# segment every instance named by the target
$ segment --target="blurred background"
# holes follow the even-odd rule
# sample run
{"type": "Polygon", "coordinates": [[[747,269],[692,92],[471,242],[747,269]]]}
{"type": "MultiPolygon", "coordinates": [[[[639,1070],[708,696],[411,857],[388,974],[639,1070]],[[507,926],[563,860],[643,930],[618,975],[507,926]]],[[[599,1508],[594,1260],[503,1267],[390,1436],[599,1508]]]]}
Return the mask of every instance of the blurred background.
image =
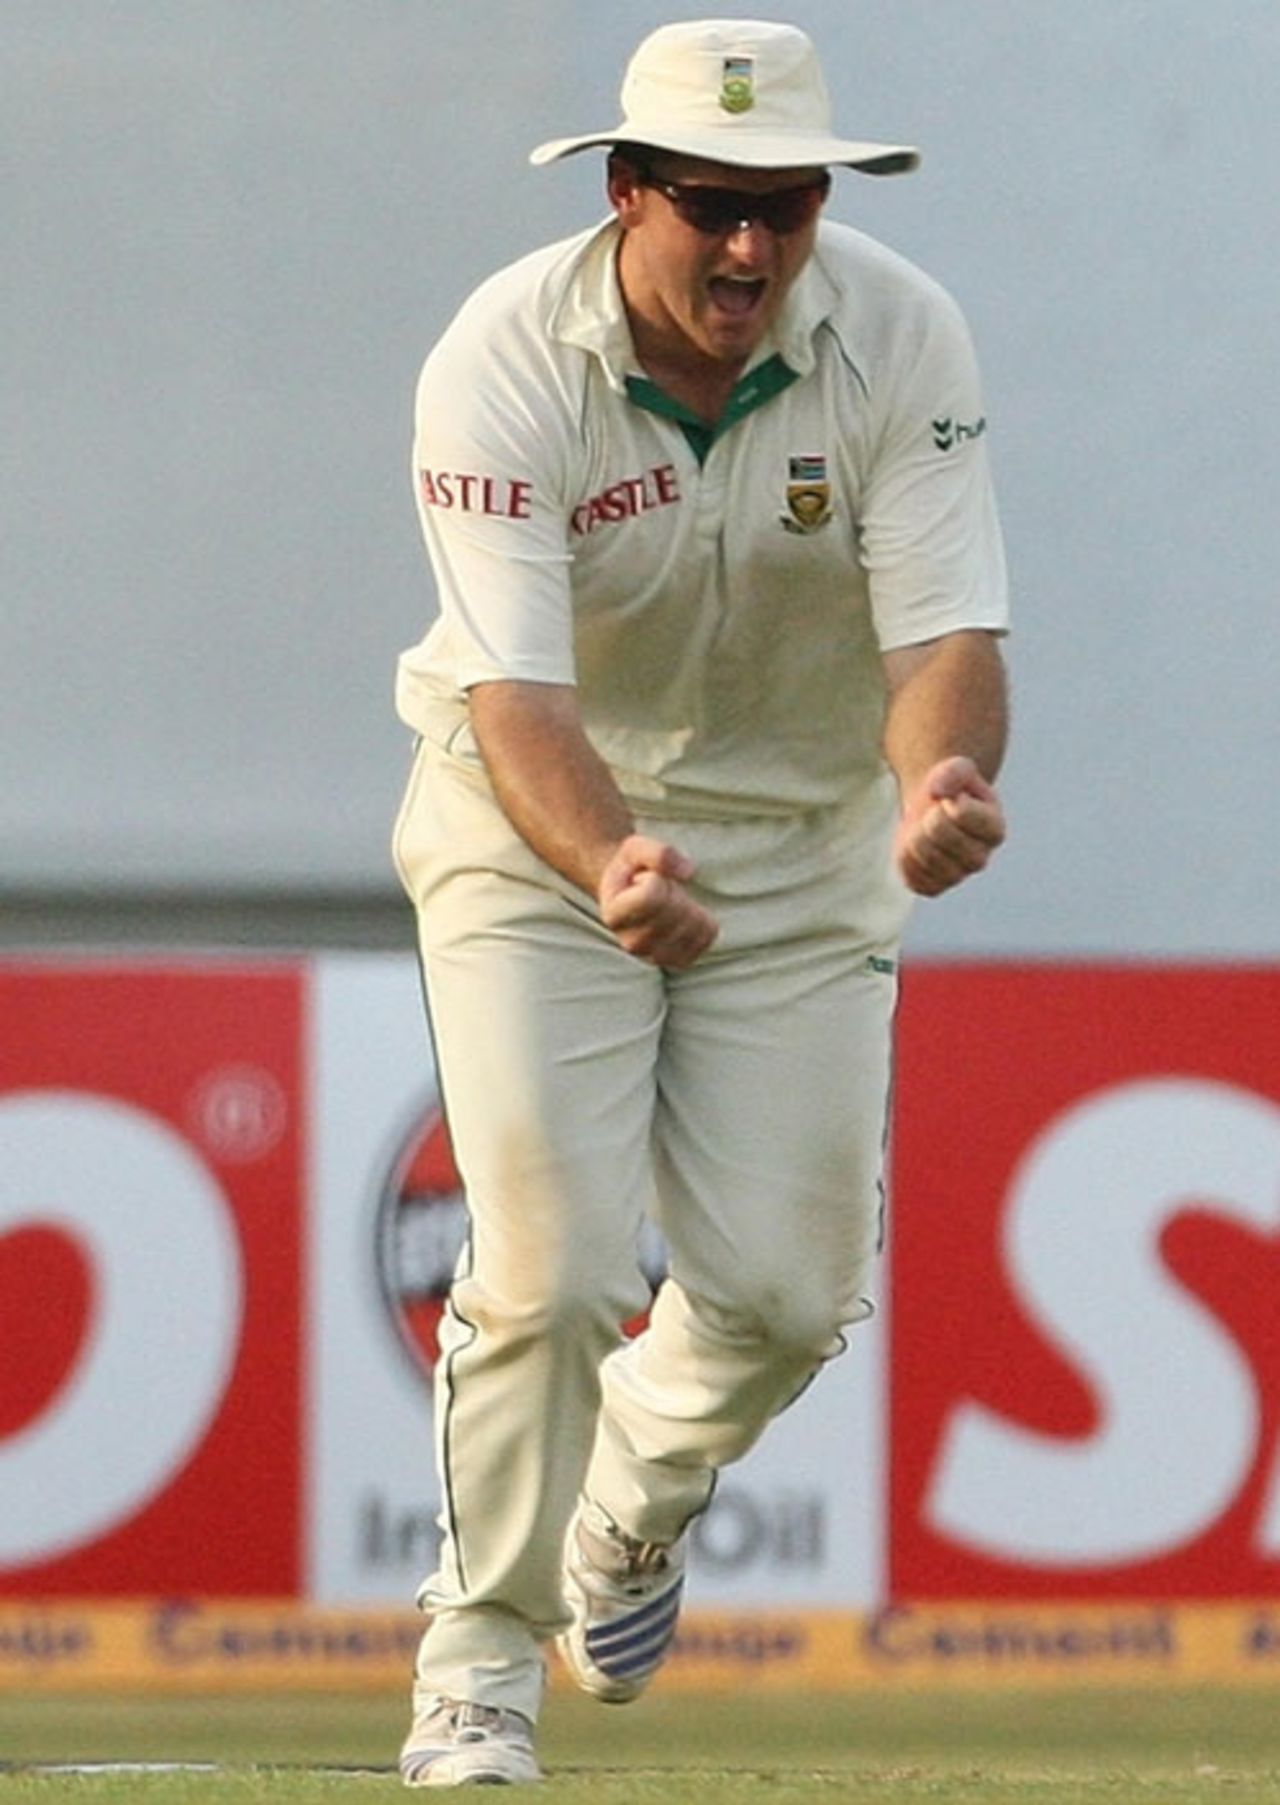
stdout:
{"type": "MultiPolygon", "coordinates": [[[[424,354],[472,285],[495,266],[602,213],[600,157],[533,171],[526,153],[546,136],[613,123],[625,57],[671,6],[589,7],[580,0],[477,0],[464,8],[390,0],[190,0],[161,8],[145,0],[6,0],[0,27],[0,131],[7,177],[2,335],[4,535],[0,543],[0,919],[6,939],[185,932],[410,944],[386,848],[408,752],[389,700],[395,655],[422,632],[434,609],[407,476],[411,391],[424,354]]],[[[1017,740],[1007,779],[1014,837],[991,880],[917,917],[913,943],[924,951],[1269,955],[1276,949],[1277,801],[1275,420],[1280,412],[1280,327],[1273,242],[1280,17],[1270,0],[963,0],[780,0],[772,15],[805,25],[819,45],[844,128],[924,147],[919,175],[886,182],[840,173],[831,209],[919,261],[958,295],[979,341],[1016,597],[1017,740]]]]}
{"type": "MultiPolygon", "coordinates": [[[[178,0],[6,0],[0,15],[0,140],[5,161],[0,576],[0,1639],[16,1683],[95,1660],[132,1678],[266,1670],[274,1648],[323,1678],[336,1644],[251,1615],[209,1631],[196,1607],[115,1627],[29,1614],[31,1601],[203,1597],[311,1607],[406,1606],[434,1548],[429,1394],[435,1316],[463,1230],[458,1184],[438,1116],[411,945],[387,847],[410,750],[391,703],[394,662],[435,611],[408,478],[412,394],[421,359],[473,285],[498,265],[603,215],[601,156],[533,171],[533,144],[612,123],[625,59],[672,6],[557,0],[178,0]]],[[[870,1612],[858,1672],[1044,1666],[1107,1674],[1200,1645],[1163,1604],[1217,1598],[1246,1614],[1202,1644],[1246,1666],[1278,1659],[1280,1339],[1279,509],[1280,329],[1273,224],[1280,146],[1280,9],[1265,0],[775,0],[819,45],[842,130],[923,147],[923,169],[905,181],[838,174],[830,210],[918,261],[957,295],[977,338],[1015,594],[1009,844],[983,881],[916,913],[901,1021],[893,1237],[879,1322],[732,1477],[697,1533],[694,1602],[765,1614],[688,1646],[694,1670],[841,1675],[851,1647],[777,1611],[870,1612]],[[1113,1613],[997,1629],[980,1611],[1031,1598],[1113,1613]],[[939,1628],[907,1607],[978,1599],[979,1616],[939,1628]]],[[[401,1676],[413,1633],[390,1630],[342,1659],[401,1676]]]]}

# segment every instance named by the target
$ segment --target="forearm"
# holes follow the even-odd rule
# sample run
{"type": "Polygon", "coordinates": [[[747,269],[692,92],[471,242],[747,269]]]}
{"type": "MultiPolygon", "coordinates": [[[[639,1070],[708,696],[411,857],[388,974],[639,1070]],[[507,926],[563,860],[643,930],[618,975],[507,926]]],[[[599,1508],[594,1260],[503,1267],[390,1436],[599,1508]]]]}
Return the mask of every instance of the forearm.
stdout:
{"type": "Polygon", "coordinates": [[[993,781],[1002,763],[1008,735],[1008,695],[1004,666],[997,641],[990,633],[977,631],[952,634],[931,644],[885,655],[889,691],[883,740],[885,754],[898,779],[903,797],[909,796],[934,765],[953,756],[971,759],[984,779],[993,781]]]}
{"type": "Polygon", "coordinates": [[[682,969],[701,956],[715,941],[719,926],[707,909],[690,895],[687,885],[694,872],[693,862],[667,841],[636,833],[630,809],[582,728],[573,687],[502,681],[475,686],[469,694],[474,732],[499,802],[515,829],[544,861],[597,899],[603,924],[627,953],[665,969],[682,969]]]}
{"type": "Polygon", "coordinates": [[[634,827],[631,812],[581,726],[575,689],[567,686],[501,681],[478,685],[468,694],[473,728],[498,801],[515,828],[545,862],[595,897],[605,867],[634,827]]]}
{"type": "Polygon", "coordinates": [[[922,896],[938,895],[983,869],[1005,837],[1004,813],[992,783],[1003,759],[1008,727],[1007,691],[1003,663],[996,640],[986,632],[965,631],[922,645],[884,654],[889,694],[884,735],[884,751],[898,779],[902,813],[895,840],[895,862],[908,887],[922,896]]]}

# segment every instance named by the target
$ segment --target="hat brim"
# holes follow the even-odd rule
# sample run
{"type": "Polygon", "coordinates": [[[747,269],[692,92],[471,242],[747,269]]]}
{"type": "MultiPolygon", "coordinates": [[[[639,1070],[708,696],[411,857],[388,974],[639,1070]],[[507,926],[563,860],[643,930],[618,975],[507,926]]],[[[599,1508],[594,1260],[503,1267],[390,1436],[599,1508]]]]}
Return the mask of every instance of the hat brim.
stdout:
{"type": "Polygon", "coordinates": [[[537,147],[530,155],[530,163],[541,166],[592,147],[641,144],[702,160],[754,169],[791,168],[832,165],[849,167],[873,175],[909,174],[920,163],[920,153],[913,147],[843,140],[817,133],[755,131],[741,124],[725,130],[663,132],[659,129],[645,132],[623,125],[605,131],[549,141],[537,147]]]}

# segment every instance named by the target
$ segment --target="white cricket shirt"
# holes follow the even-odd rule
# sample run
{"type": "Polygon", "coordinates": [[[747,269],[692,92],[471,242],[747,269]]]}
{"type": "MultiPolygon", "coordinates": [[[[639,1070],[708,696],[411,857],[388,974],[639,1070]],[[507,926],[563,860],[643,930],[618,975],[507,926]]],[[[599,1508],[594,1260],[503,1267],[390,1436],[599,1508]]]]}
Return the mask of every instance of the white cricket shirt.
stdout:
{"type": "Polygon", "coordinates": [[[457,740],[471,684],[501,678],[576,684],[586,731],[634,807],[669,816],[776,814],[865,799],[881,827],[895,800],[880,750],[884,697],[880,653],[967,627],[1004,631],[1008,618],[1004,558],[989,476],[977,369],[964,321],[946,292],[912,265],[860,233],[826,221],[769,341],[760,347],[713,436],[644,377],[635,358],[615,270],[619,228],[612,222],[512,264],[473,293],[426,362],[418,389],[413,480],[439,595],[440,617],[399,663],[396,707],[410,727],[444,745],[457,740]]]}

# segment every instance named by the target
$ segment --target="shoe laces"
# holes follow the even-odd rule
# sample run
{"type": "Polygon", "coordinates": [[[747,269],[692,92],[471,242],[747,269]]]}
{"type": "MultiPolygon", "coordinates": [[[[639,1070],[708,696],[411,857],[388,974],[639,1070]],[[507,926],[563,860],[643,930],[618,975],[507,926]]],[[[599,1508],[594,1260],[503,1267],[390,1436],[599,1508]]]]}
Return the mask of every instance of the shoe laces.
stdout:
{"type": "Polygon", "coordinates": [[[641,1540],[626,1533],[597,1506],[592,1506],[589,1517],[581,1521],[579,1533],[587,1540],[588,1551],[622,1583],[648,1580],[666,1570],[670,1563],[668,1545],[641,1540]]]}
{"type": "Polygon", "coordinates": [[[468,1703],[458,1705],[453,1714],[452,1725],[456,1741],[460,1743],[472,1743],[484,1741],[501,1729],[502,1713],[497,1708],[468,1703]]]}
{"type": "Polygon", "coordinates": [[[441,1699],[431,1715],[430,1722],[448,1733],[454,1741],[460,1744],[478,1743],[488,1740],[495,1735],[502,1735],[509,1727],[505,1721],[510,1715],[499,1708],[463,1701],[441,1699]]]}
{"type": "Polygon", "coordinates": [[[667,1547],[662,1544],[641,1541],[619,1535],[623,1560],[623,1577],[637,1579],[650,1577],[665,1570],[669,1564],[667,1547]]]}

